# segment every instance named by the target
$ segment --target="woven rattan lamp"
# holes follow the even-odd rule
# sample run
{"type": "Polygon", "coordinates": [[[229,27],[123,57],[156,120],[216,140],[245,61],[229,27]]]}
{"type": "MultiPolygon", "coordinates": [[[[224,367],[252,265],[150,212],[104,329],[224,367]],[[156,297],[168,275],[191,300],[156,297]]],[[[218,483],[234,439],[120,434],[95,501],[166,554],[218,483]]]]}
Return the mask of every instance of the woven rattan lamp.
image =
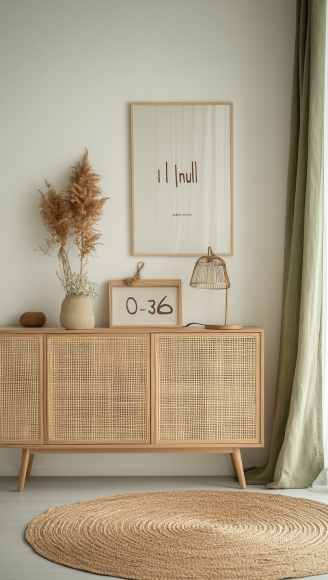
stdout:
{"type": "Polygon", "coordinates": [[[225,325],[205,325],[205,329],[213,329],[226,330],[241,329],[243,325],[228,325],[227,322],[228,300],[228,290],[231,286],[227,271],[225,262],[219,257],[214,254],[210,246],[208,249],[208,255],[200,257],[197,261],[191,278],[190,285],[191,287],[201,289],[213,289],[215,290],[226,289],[226,300],[225,321],[225,325]]]}

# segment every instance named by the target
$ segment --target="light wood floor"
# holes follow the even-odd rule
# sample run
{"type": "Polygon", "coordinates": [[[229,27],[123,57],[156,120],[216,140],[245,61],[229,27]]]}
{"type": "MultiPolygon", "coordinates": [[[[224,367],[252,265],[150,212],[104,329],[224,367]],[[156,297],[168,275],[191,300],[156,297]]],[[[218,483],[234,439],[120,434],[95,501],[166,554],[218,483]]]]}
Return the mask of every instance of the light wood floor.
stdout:
{"type": "MultiPolygon", "coordinates": [[[[106,495],[136,492],[193,489],[209,489],[234,490],[242,493],[253,492],[276,493],[297,497],[301,497],[328,503],[328,494],[316,494],[307,489],[270,491],[265,490],[264,486],[248,486],[248,492],[240,491],[239,484],[230,477],[70,477],[31,477],[26,483],[23,493],[17,493],[17,477],[0,477],[0,580],[83,580],[100,578],[100,576],[68,568],[51,562],[36,554],[24,539],[26,527],[31,520],[51,507],[106,495]]],[[[311,580],[328,580],[328,574],[312,577],[311,580]]]]}

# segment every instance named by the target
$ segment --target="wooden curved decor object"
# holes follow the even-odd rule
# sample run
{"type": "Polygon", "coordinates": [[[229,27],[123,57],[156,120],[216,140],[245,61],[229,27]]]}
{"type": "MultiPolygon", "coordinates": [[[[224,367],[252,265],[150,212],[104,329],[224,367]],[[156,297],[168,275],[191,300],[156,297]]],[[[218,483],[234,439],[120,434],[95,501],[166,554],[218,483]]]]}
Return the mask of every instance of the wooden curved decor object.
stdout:
{"type": "Polygon", "coordinates": [[[26,312],[21,315],[20,320],[20,324],[24,327],[41,327],[45,324],[46,320],[46,317],[44,313],[40,312],[26,312]]]}

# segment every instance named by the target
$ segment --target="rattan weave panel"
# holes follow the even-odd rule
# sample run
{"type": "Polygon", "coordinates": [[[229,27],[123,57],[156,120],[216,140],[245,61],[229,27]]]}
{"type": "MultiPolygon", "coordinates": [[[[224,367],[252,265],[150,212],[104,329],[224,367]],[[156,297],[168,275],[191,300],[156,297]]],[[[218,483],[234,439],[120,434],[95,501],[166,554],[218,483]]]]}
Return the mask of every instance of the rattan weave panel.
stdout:
{"type": "Polygon", "coordinates": [[[48,398],[49,438],[54,441],[147,441],[147,340],[143,337],[71,337],[51,337],[48,341],[49,364],[48,377],[48,398]]]}
{"type": "Polygon", "coordinates": [[[40,342],[38,337],[19,336],[15,337],[1,336],[0,341],[0,441],[18,442],[23,441],[39,441],[40,435],[40,342]]]}
{"type": "Polygon", "coordinates": [[[159,336],[156,340],[157,402],[157,437],[159,441],[196,441],[210,441],[253,440],[256,436],[256,338],[252,336],[247,337],[230,336],[208,337],[159,336]]]}

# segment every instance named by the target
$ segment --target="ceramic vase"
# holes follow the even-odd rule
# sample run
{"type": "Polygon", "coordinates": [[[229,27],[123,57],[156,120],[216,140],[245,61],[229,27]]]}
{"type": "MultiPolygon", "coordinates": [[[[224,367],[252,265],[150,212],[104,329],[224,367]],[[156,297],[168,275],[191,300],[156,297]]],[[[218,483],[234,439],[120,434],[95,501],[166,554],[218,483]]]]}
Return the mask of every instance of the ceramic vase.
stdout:
{"type": "Polygon", "coordinates": [[[71,295],[67,295],[62,303],[60,317],[60,323],[63,328],[71,330],[77,330],[90,329],[94,328],[95,320],[91,301],[89,297],[85,296],[71,295]]]}

